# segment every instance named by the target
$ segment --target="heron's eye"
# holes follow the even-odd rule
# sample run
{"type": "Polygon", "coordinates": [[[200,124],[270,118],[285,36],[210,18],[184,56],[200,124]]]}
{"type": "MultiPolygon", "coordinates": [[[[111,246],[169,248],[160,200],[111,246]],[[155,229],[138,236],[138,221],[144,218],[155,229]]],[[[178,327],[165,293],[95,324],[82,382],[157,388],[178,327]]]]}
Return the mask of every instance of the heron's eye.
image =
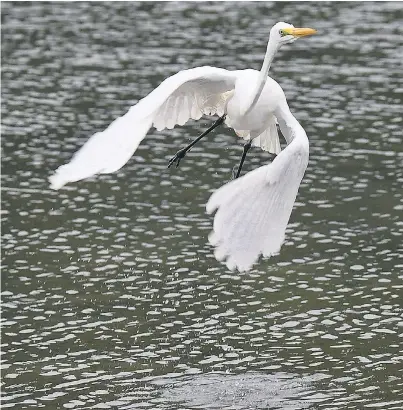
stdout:
{"type": "Polygon", "coordinates": [[[283,29],[280,29],[279,32],[281,37],[285,36],[286,34],[283,29]]]}

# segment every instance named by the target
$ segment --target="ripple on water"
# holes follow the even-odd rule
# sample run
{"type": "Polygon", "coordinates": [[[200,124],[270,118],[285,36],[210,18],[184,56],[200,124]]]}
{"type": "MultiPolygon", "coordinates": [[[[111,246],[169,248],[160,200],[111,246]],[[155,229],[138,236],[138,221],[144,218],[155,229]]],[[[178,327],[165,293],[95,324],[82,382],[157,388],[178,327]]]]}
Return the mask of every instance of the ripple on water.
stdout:
{"type": "MultiPolygon", "coordinates": [[[[399,3],[315,3],[254,3],[162,3],[76,3],[72,6],[46,3],[4,3],[2,10],[2,240],[3,251],[2,296],[3,406],[18,408],[268,408],[356,408],[361,406],[394,409],[402,408],[401,309],[402,271],[402,171],[401,56],[403,48],[399,3]],[[281,50],[271,72],[286,92],[291,108],[306,130],[311,144],[310,163],[301,187],[281,255],[260,262],[247,276],[228,272],[214,258],[206,239],[213,221],[204,212],[209,193],[227,181],[243,150],[231,131],[223,128],[190,154],[179,170],[166,170],[167,159],[183,144],[202,131],[210,120],[159,133],[151,132],[125,167],[117,173],[74,184],[58,192],[48,191],[47,176],[70,157],[92,132],[102,129],[170,75],[189,66],[212,65],[234,69],[259,68],[269,28],[277,19],[317,28],[321,34],[281,50]]],[[[266,153],[253,149],[244,172],[270,161],[266,153]]]]}

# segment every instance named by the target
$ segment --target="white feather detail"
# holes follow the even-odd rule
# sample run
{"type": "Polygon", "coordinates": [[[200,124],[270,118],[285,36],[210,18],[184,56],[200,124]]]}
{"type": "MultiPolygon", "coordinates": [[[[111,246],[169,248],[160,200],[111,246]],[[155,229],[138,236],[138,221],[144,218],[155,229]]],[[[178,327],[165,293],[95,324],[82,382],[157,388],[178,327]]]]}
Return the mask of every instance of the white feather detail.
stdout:
{"type": "Polygon", "coordinates": [[[242,138],[248,141],[252,138],[252,146],[259,147],[264,150],[273,154],[279,155],[281,148],[276,122],[278,121],[273,117],[268,126],[266,130],[265,130],[255,138],[251,137],[251,133],[249,131],[241,130],[236,130],[237,135],[242,138]]]}
{"type": "Polygon", "coordinates": [[[236,76],[235,72],[208,66],[182,71],[166,79],[157,88],[131,108],[126,114],[112,122],[110,126],[102,132],[94,134],[73,157],[69,163],[60,167],[56,171],[49,179],[52,189],[59,189],[67,183],[77,181],[101,173],[109,173],[117,171],[128,161],[153,124],[159,130],[166,128],[172,128],[178,123],[183,125],[191,118],[198,119],[206,112],[212,114],[224,112],[226,97],[235,86],[236,76]]]}
{"type": "Polygon", "coordinates": [[[280,153],[281,149],[277,127],[275,120],[273,120],[267,129],[257,137],[252,140],[252,146],[259,147],[264,150],[277,155],[280,153]]]}
{"type": "MultiPolygon", "coordinates": [[[[177,124],[183,125],[191,118],[196,120],[200,119],[203,115],[223,115],[226,102],[229,96],[229,92],[234,89],[237,77],[236,72],[232,72],[224,69],[206,66],[180,72],[167,79],[145,99],[149,99],[159,89],[171,88],[176,85],[175,90],[170,90],[169,98],[154,106],[158,108],[154,113],[153,125],[159,130],[166,128],[172,128],[177,124]],[[183,77],[186,73],[187,80],[183,82],[183,77]],[[178,79],[181,77],[182,82],[178,85],[178,79]]],[[[143,99],[138,104],[142,104],[143,99]]],[[[147,102],[147,106],[151,103],[147,102]]]]}
{"type": "Polygon", "coordinates": [[[294,140],[269,164],[261,167],[240,178],[228,183],[213,193],[208,202],[206,208],[207,212],[211,213],[217,210],[214,219],[213,231],[209,237],[209,241],[215,248],[215,255],[218,260],[224,261],[230,270],[248,271],[261,255],[268,257],[278,253],[284,240],[286,227],[288,223],[299,187],[308,162],[308,143],[294,140]]]}
{"type": "Polygon", "coordinates": [[[70,162],[58,168],[49,178],[50,185],[52,189],[59,189],[67,183],[81,180],[99,173],[111,173],[116,171],[122,167],[130,158],[149,129],[151,125],[151,119],[142,119],[133,124],[130,117],[130,112],[126,115],[115,120],[105,131],[94,134],[73,157],[70,162]]]}

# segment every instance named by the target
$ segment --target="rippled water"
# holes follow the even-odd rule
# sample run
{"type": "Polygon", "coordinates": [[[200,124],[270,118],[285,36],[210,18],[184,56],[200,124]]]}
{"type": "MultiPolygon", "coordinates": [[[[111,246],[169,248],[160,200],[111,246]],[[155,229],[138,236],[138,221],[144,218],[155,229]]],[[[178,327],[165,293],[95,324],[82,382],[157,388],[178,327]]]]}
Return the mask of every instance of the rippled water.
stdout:
{"type": "MultiPolygon", "coordinates": [[[[2,3],[2,406],[15,408],[292,409],[403,408],[402,362],[403,196],[402,104],[403,3],[61,3],[2,3]],[[311,141],[310,164],[302,184],[281,255],[259,263],[248,275],[231,274],[215,260],[206,239],[213,221],[203,210],[210,193],[229,179],[243,149],[231,130],[222,128],[191,152],[178,169],[166,169],[167,162],[177,149],[212,123],[209,119],[158,133],[153,130],[127,165],[119,172],[74,184],[58,192],[48,190],[47,177],[58,166],[66,162],[91,133],[104,128],[168,76],[183,68],[207,64],[233,69],[260,68],[270,27],[279,20],[317,28],[320,34],[282,48],[271,72],[284,88],[293,112],[304,126],[311,141]]],[[[251,170],[269,161],[267,153],[254,149],[244,169],[251,170]]]]}

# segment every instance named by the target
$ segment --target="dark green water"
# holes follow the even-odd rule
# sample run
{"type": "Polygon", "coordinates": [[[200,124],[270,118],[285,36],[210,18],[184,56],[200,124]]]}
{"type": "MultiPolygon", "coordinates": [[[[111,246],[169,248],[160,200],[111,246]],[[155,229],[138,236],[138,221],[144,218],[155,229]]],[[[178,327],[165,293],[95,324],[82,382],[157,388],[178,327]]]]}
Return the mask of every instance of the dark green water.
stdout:
{"type": "MultiPolygon", "coordinates": [[[[2,406],[15,408],[78,409],[348,409],[403,408],[403,291],[403,175],[402,120],[403,3],[81,3],[2,3],[2,406]],[[93,132],[101,130],[169,76],[181,69],[208,64],[231,69],[260,68],[271,26],[281,20],[318,29],[319,35],[282,48],[273,65],[272,76],[284,87],[291,109],[306,130],[311,144],[310,164],[302,184],[281,255],[259,263],[248,275],[232,274],[216,261],[207,240],[213,221],[203,210],[211,192],[227,181],[243,150],[232,130],[222,128],[190,153],[178,169],[165,169],[169,158],[182,146],[211,124],[211,118],[159,133],[152,131],[126,166],[120,172],[67,186],[59,192],[49,191],[46,177],[73,154],[93,132]]],[[[245,170],[251,170],[269,161],[267,153],[254,148],[245,170]]]]}

